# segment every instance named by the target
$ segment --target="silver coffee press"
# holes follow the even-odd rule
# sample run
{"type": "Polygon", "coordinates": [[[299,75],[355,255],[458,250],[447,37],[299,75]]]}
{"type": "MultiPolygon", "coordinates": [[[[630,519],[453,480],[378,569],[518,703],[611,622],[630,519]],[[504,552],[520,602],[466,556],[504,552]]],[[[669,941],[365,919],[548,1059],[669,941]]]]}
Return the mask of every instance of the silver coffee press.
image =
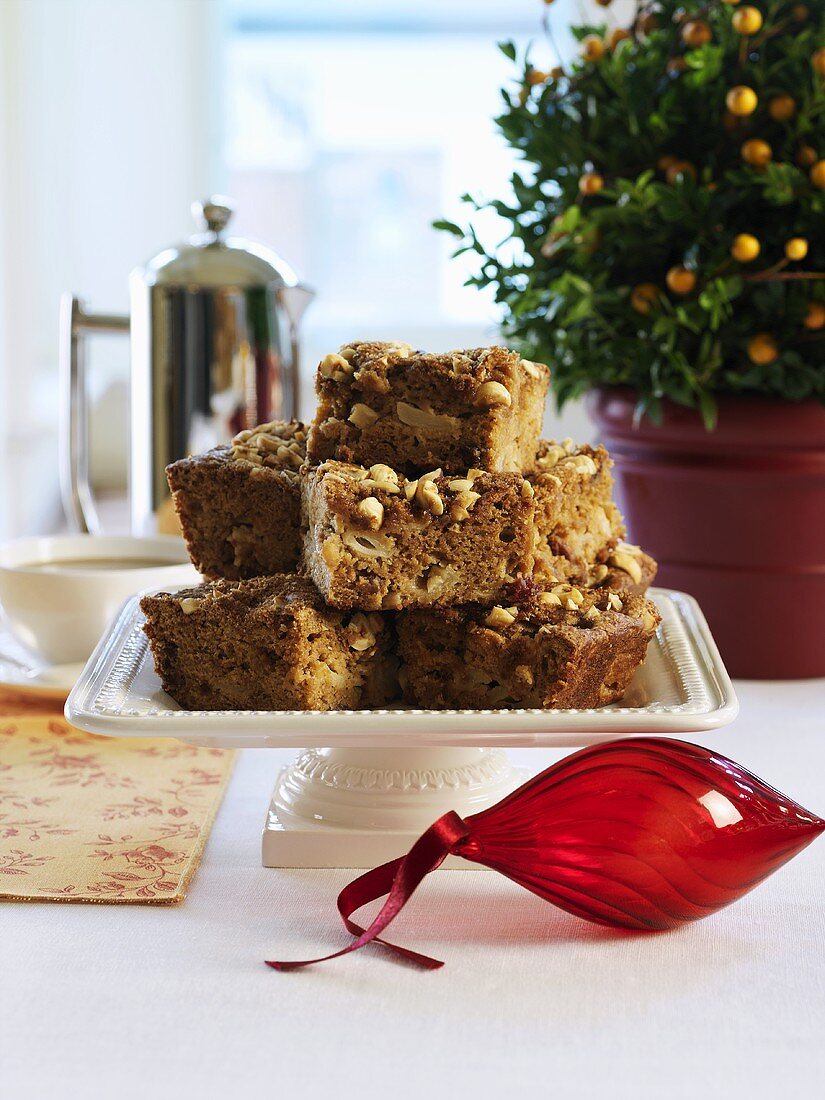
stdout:
{"type": "Polygon", "coordinates": [[[131,429],[129,489],[132,533],[140,536],[176,528],[164,470],[170,462],[229,440],[238,431],[272,419],[295,417],[298,413],[301,316],[314,295],[285,261],[262,245],[224,235],[234,207],[223,196],[214,196],[191,207],[202,230],[182,244],[163,250],[130,275],[130,316],[98,314],[88,311],[79,297],[64,293],[61,303],[60,336],[61,408],[61,489],[66,514],[76,530],[96,532],[99,526],[89,479],[88,444],[88,403],[84,357],[84,337],[93,332],[131,333],[131,429]]]}

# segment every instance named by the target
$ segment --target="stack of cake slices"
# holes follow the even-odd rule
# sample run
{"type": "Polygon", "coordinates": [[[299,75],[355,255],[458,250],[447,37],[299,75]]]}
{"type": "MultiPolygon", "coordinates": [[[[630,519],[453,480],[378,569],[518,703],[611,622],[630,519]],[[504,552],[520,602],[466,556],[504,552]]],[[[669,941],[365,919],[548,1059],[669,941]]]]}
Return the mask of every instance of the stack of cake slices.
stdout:
{"type": "Polygon", "coordinates": [[[539,440],[550,371],[499,346],[427,355],[401,343],[355,342],[322,359],[316,378],[318,405],[313,425],[274,422],[243,431],[229,445],[174,463],[166,471],[192,561],[209,582],[195,588],[145,597],[142,604],[156,668],[166,691],[185,709],[326,710],[408,705],[440,709],[595,707],[621,698],[659,623],[658,611],[644,596],[657,567],[638,547],[624,543],[624,522],[612,498],[611,460],[603,448],[539,440]]]}

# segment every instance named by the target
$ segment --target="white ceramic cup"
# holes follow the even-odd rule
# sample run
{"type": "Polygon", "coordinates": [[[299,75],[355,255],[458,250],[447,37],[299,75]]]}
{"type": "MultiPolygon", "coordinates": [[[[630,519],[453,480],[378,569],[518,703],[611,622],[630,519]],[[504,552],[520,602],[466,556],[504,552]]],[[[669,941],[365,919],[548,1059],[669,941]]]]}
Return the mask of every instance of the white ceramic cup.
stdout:
{"type": "Polygon", "coordinates": [[[124,599],[145,588],[185,583],[199,584],[201,577],[189,562],[185,546],[179,537],[161,536],[147,538],[81,535],[23,538],[0,545],[0,603],[8,625],[17,639],[51,665],[85,662],[124,599]],[[165,564],[144,566],[147,561],[165,564]],[[101,561],[101,568],[95,569],[94,561],[101,561]],[[111,564],[122,561],[122,568],[111,564]]]}

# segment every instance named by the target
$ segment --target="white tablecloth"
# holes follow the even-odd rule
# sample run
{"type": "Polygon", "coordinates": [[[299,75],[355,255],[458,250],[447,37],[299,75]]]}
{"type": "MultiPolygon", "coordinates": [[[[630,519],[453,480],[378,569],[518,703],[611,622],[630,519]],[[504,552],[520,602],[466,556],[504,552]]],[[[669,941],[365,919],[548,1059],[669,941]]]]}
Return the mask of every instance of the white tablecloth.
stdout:
{"type": "MultiPolygon", "coordinates": [[[[259,1097],[501,1097],[535,1094],[560,1100],[761,1097],[821,1095],[825,1066],[825,841],[821,839],[735,907],[675,933],[631,936],[595,928],[562,913],[489,871],[450,871],[431,876],[392,930],[398,941],[447,960],[441,971],[423,972],[394,963],[377,946],[314,969],[279,975],[262,965],[264,957],[301,958],[344,945],[334,898],[353,872],[263,870],[259,864],[260,829],[276,769],[290,754],[256,749],[243,753],[187,901],[177,908],[6,903],[0,910],[0,1095],[4,1100],[259,1097]]],[[[791,684],[739,683],[741,714],[733,727],[693,739],[723,751],[815,811],[825,814],[825,680],[791,684]]],[[[528,749],[513,755],[538,770],[561,754],[528,749]]]]}

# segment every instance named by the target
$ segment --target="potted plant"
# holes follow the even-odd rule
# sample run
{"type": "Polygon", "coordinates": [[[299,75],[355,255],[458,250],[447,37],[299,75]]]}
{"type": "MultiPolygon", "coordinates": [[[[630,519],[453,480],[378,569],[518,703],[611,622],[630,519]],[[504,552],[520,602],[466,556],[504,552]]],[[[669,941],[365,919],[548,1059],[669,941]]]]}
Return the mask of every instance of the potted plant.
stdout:
{"type": "Polygon", "coordinates": [[[693,592],[701,601],[732,672],[750,677],[825,675],[825,49],[825,0],[766,3],[761,7],[695,0],[662,0],[639,8],[631,27],[574,27],[581,55],[567,70],[539,71],[508,42],[500,46],[518,70],[496,124],[525,161],[526,171],[513,174],[511,196],[487,202],[463,196],[477,210],[490,207],[509,224],[506,242],[490,246],[472,225],[434,224],[460,238],[457,253],[471,251],[479,258],[472,285],[494,287],[506,338],[530,358],[550,362],[558,404],[587,393],[591,413],[616,461],[617,486],[632,536],[659,559],[661,582],[693,592]]]}

